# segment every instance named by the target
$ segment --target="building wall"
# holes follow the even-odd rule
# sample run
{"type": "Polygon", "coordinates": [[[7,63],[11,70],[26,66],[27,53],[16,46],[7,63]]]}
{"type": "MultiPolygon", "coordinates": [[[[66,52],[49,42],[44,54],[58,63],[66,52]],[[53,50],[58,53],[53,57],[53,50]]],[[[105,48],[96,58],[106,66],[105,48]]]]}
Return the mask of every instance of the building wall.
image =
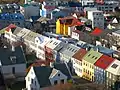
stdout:
{"type": "Polygon", "coordinates": [[[79,40],[79,34],[75,32],[72,32],[72,36],[71,37],[75,39],[79,40]]]}
{"type": "Polygon", "coordinates": [[[61,25],[59,19],[58,19],[56,23],[56,32],[57,34],[61,34],[61,31],[60,33],[61,29],[60,27],[61,25]]]}
{"type": "Polygon", "coordinates": [[[83,68],[83,78],[84,78],[90,81],[94,81],[94,65],[84,60],[83,60],[82,64],[83,68]]]}
{"type": "Polygon", "coordinates": [[[95,79],[94,79],[97,84],[105,84],[106,77],[106,73],[105,70],[104,70],[100,68],[95,66],[95,72],[94,70],[95,74],[94,72],[95,79]]]}
{"type": "Polygon", "coordinates": [[[81,0],[82,6],[90,5],[94,5],[94,0],[81,0]]]}
{"type": "Polygon", "coordinates": [[[26,82],[26,86],[27,90],[33,90],[31,88],[38,90],[40,90],[40,86],[37,79],[33,69],[33,68],[32,66],[29,72],[25,78],[26,82]]]}
{"type": "Polygon", "coordinates": [[[57,84],[60,84],[62,79],[63,81],[64,79],[64,83],[68,82],[67,81],[67,75],[66,77],[63,73],[62,74],[59,70],[56,75],[54,77],[50,78],[50,81],[52,85],[56,85],[54,83],[55,80],[57,80],[57,84]]]}
{"type": "Polygon", "coordinates": [[[81,77],[82,77],[82,73],[83,75],[82,71],[83,73],[82,62],[74,58],[72,58],[73,69],[74,69],[76,74],[81,77]]]}
{"type": "Polygon", "coordinates": [[[120,76],[118,74],[118,76],[113,74],[109,72],[106,72],[106,83],[107,87],[116,88],[118,89],[116,89],[114,90],[120,90],[117,88],[120,88],[118,87],[115,86],[116,82],[116,81],[120,82],[119,79],[120,81],[120,76]]]}
{"type": "Polygon", "coordinates": [[[12,72],[14,66],[15,70],[15,75],[20,76],[25,76],[26,72],[26,64],[14,64],[16,65],[11,65],[1,66],[1,69],[4,76],[10,75],[13,74],[13,70],[12,72]]]}

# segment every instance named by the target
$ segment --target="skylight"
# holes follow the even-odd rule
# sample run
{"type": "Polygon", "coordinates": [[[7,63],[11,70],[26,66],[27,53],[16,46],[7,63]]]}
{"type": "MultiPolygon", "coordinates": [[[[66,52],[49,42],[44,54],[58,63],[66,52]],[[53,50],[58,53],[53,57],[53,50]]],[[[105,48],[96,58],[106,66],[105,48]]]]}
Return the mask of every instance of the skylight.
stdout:
{"type": "Polygon", "coordinates": [[[115,69],[119,66],[117,64],[113,64],[111,67],[115,69]]]}

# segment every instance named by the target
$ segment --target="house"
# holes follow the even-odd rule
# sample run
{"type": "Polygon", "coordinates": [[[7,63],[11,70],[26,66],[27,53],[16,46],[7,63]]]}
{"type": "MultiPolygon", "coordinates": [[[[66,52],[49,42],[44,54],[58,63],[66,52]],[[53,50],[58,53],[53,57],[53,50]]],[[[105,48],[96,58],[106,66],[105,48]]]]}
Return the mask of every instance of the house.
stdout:
{"type": "Polygon", "coordinates": [[[30,32],[25,36],[24,37],[24,42],[30,49],[31,47],[31,50],[35,51],[36,48],[35,39],[38,35],[39,36],[41,35],[32,31],[28,31],[30,32]]]}
{"type": "Polygon", "coordinates": [[[6,79],[17,78],[17,80],[24,80],[24,76],[26,75],[26,61],[23,50],[22,51],[22,47],[18,46],[20,47],[16,47],[12,46],[12,48],[7,48],[5,45],[4,48],[0,48],[0,55],[1,53],[0,62],[0,69],[2,73],[4,78],[6,79]]]}
{"type": "Polygon", "coordinates": [[[80,49],[72,56],[72,60],[73,68],[75,72],[78,76],[82,77],[83,70],[82,63],[82,59],[87,52],[85,49],[80,49]]]}
{"type": "Polygon", "coordinates": [[[102,55],[102,54],[98,52],[93,50],[92,48],[83,58],[82,62],[83,72],[83,78],[84,78],[90,81],[95,81],[94,79],[95,75],[94,77],[95,70],[94,72],[95,68],[94,64],[102,55]]]}
{"type": "Polygon", "coordinates": [[[33,68],[32,66],[26,77],[25,78],[26,82],[26,86],[27,90],[34,90],[32,89],[39,90],[44,90],[45,88],[59,84],[63,84],[67,82],[67,76],[66,75],[62,73],[63,72],[58,69],[50,67],[45,66],[41,66],[37,67],[34,66],[33,68]]]}
{"type": "MultiPolygon", "coordinates": [[[[43,2],[42,6],[41,4],[40,12],[40,16],[44,17],[51,18],[51,12],[55,9],[55,5],[48,5],[51,3],[47,4],[46,2],[43,2]]],[[[52,4],[54,4],[53,2],[52,4]]]]}
{"type": "Polygon", "coordinates": [[[95,79],[94,79],[96,83],[100,84],[104,84],[105,86],[106,82],[106,68],[108,68],[110,64],[114,61],[114,58],[111,57],[106,55],[103,55],[94,63],[95,67],[95,71],[94,69],[95,73],[94,72],[95,76],[95,79]]]}
{"type": "Polygon", "coordinates": [[[0,21],[1,25],[3,28],[7,26],[12,23],[13,24],[14,24],[20,27],[24,27],[24,20],[25,22],[24,16],[20,13],[1,13],[0,16],[0,21]]]}
{"type": "Polygon", "coordinates": [[[78,26],[82,24],[79,20],[72,16],[67,16],[69,17],[59,18],[56,22],[56,33],[58,34],[67,35],[67,36],[71,34],[72,30],[69,28],[67,27],[78,26]]]}
{"type": "Polygon", "coordinates": [[[31,17],[32,16],[40,16],[40,7],[39,3],[35,2],[33,2],[29,4],[26,4],[23,6],[24,10],[24,15],[25,19],[29,20],[31,17]]]}
{"type": "MultiPolygon", "coordinates": [[[[99,10],[105,12],[103,13],[108,13],[115,12],[115,8],[116,8],[118,4],[116,3],[106,3],[106,2],[103,4],[96,4],[95,7],[99,10]]],[[[107,0],[107,2],[108,2],[108,1],[107,0]]]]}
{"type": "Polygon", "coordinates": [[[98,27],[99,28],[104,29],[104,19],[103,12],[98,10],[94,11],[88,11],[88,16],[87,14],[88,18],[89,19],[92,21],[92,28],[98,27]]]}
{"type": "Polygon", "coordinates": [[[15,3],[11,4],[0,4],[1,12],[4,13],[12,13],[19,12],[20,8],[20,5],[19,5],[15,3]]]}
{"type": "Polygon", "coordinates": [[[115,38],[116,44],[120,45],[119,41],[120,39],[120,30],[115,30],[117,31],[112,32],[112,36],[115,38]]]}
{"type": "Polygon", "coordinates": [[[119,89],[120,85],[120,61],[116,59],[109,65],[110,66],[106,68],[106,73],[107,71],[106,78],[106,82],[107,86],[113,88],[111,89],[119,90],[120,88],[119,89]]]}
{"type": "Polygon", "coordinates": [[[94,4],[94,0],[80,0],[82,4],[82,6],[93,6],[94,4]]]}
{"type": "Polygon", "coordinates": [[[63,62],[67,63],[72,62],[71,57],[72,59],[72,56],[81,48],[76,46],[77,45],[70,44],[68,44],[64,46],[65,47],[61,49],[59,53],[60,53],[60,58],[61,62],[63,62]]]}
{"type": "MultiPolygon", "coordinates": [[[[52,38],[45,46],[45,52],[46,60],[51,61],[53,61],[59,60],[60,56],[58,52],[59,50],[63,48],[64,44],[63,42],[54,38],[52,38]]],[[[59,62],[60,61],[58,61],[58,62],[59,62]]]]}
{"type": "MultiPolygon", "coordinates": [[[[5,28],[5,32],[4,36],[7,40],[7,41],[11,43],[14,42],[21,41],[22,40],[22,36],[19,36],[18,34],[20,31],[21,33],[23,28],[21,28],[13,24],[10,24],[9,26],[5,28]]],[[[25,30],[24,29],[24,31],[25,31],[25,30]]]]}
{"type": "Polygon", "coordinates": [[[45,46],[50,40],[51,39],[45,36],[41,35],[37,37],[36,36],[35,41],[36,46],[35,49],[37,58],[42,59],[40,60],[45,60],[45,46]]]}

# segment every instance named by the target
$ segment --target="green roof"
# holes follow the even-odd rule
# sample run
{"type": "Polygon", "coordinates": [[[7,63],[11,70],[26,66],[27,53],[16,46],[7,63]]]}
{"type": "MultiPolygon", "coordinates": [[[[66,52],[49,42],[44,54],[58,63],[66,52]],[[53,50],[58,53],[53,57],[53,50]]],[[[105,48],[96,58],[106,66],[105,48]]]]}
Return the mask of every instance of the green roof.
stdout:
{"type": "Polygon", "coordinates": [[[83,57],[83,61],[84,60],[92,64],[93,64],[104,54],[98,53],[100,52],[95,51],[92,49],[83,57]]]}

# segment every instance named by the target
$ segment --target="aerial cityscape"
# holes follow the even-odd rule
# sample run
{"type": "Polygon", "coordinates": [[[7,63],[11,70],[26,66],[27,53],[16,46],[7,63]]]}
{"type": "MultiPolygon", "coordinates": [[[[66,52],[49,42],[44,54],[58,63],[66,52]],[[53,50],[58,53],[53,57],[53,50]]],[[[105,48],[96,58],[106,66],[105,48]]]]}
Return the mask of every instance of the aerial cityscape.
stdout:
{"type": "Polygon", "coordinates": [[[0,90],[120,90],[120,0],[0,0],[0,90]]]}

